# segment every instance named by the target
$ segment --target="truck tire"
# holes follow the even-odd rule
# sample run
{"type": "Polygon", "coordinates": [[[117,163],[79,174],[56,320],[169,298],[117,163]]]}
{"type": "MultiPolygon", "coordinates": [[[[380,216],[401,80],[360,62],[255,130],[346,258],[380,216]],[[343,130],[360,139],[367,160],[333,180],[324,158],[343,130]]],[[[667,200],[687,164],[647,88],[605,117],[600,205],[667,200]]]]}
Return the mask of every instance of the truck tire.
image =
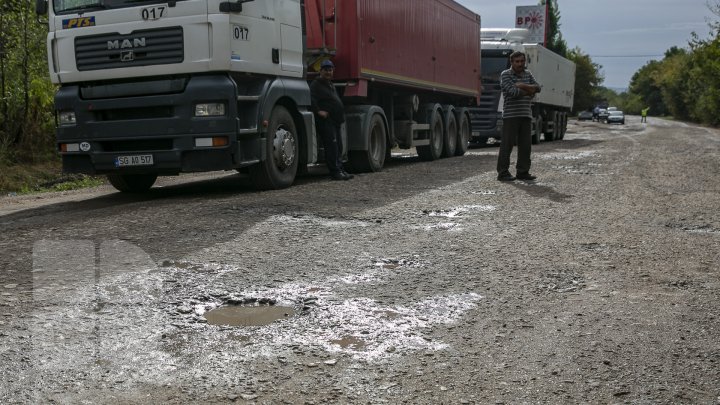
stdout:
{"type": "Polygon", "coordinates": [[[546,142],[551,142],[555,140],[555,136],[557,132],[557,112],[552,112],[551,116],[550,114],[550,118],[552,121],[552,129],[549,131],[544,133],[544,138],[546,142]]]}
{"type": "Polygon", "coordinates": [[[535,118],[534,123],[535,125],[533,129],[532,140],[532,144],[536,145],[540,143],[541,137],[543,134],[543,122],[542,117],[543,116],[539,115],[535,118]]]}
{"type": "Polygon", "coordinates": [[[561,112],[560,115],[560,126],[558,140],[562,140],[563,139],[567,129],[567,118],[568,114],[565,112],[561,112]]]}
{"type": "Polygon", "coordinates": [[[297,173],[299,154],[299,142],[298,135],[294,121],[290,113],[285,107],[278,105],[272,109],[265,139],[265,149],[266,155],[261,162],[248,168],[254,187],[261,190],[267,190],[287,188],[293,184],[297,173]]]}
{"type": "Polygon", "coordinates": [[[430,144],[416,147],[418,155],[422,160],[429,161],[437,160],[442,157],[443,148],[444,128],[440,106],[435,104],[426,109],[425,122],[429,124],[429,138],[430,144]]]}
{"type": "Polygon", "coordinates": [[[471,135],[470,123],[469,114],[466,108],[463,108],[456,112],[456,121],[458,124],[458,129],[457,144],[455,150],[455,156],[463,156],[467,152],[471,135]]]}
{"type": "Polygon", "coordinates": [[[155,182],[158,176],[157,174],[108,174],[107,177],[112,186],[119,191],[127,193],[143,193],[148,191],[155,182]]]}
{"type": "Polygon", "coordinates": [[[387,133],[383,119],[380,114],[375,113],[372,117],[368,129],[368,139],[369,141],[368,150],[353,150],[348,152],[349,156],[350,168],[352,172],[376,172],[382,170],[388,153],[387,142],[387,133]]]}
{"type": "Polygon", "coordinates": [[[443,148],[442,157],[451,157],[455,156],[455,151],[457,146],[458,132],[458,126],[454,111],[454,107],[448,105],[443,108],[444,123],[443,142],[443,148]]]}

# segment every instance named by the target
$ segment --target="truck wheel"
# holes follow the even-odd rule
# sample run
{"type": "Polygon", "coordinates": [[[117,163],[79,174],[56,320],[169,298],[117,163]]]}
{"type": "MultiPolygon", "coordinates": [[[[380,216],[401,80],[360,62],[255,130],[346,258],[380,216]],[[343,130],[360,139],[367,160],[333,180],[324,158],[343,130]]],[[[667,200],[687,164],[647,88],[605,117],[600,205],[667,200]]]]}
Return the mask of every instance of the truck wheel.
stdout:
{"type": "Polygon", "coordinates": [[[559,138],[560,140],[564,139],[564,136],[567,130],[568,117],[568,113],[564,112],[562,112],[561,114],[560,112],[561,122],[559,138]]]}
{"type": "Polygon", "coordinates": [[[553,140],[559,140],[561,136],[562,132],[562,113],[556,111],[554,117],[555,115],[555,123],[553,133],[553,140]]]}
{"type": "Polygon", "coordinates": [[[112,186],[119,191],[129,193],[143,193],[149,190],[155,182],[157,178],[157,174],[108,174],[107,177],[112,186]]]}
{"type": "Polygon", "coordinates": [[[443,148],[442,157],[450,157],[455,156],[455,151],[457,146],[458,132],[458,127],[454,112],[454,108],[451,106],[445,106],[443,113],[444,117],[443,148]]]}
{"type": "Polygon", "coordinates": [[[444,126],[439,106],[436,105],[427,110],[425,122],[430,125],[429,134],[430,145],[417,146],[417,151],[418,155],[422,160],[429,161],[437,160],[442,156],[443,148],[443,140],[444,126]]]}
{"type": "Polygon", "coordinates": [[[467,152],[471,135],[470,122],[468,115],[467,109],[463,108],[456,112],[456,121],[458,124],[458,130],[457,143],[455,151],[455,156],[463,156],[467,152]]]}
{"type": "Polygon", "coordinates": [[[265,147],[266,155],[260,163],[249,167],[250,176],[255,187],[262,190],[281,189],[292,185],[297,174],[299,153],[299,141],[295,125],[291,115],[285,107],[278,105],[272,109],[265,141],[265,147]]]}
{"type": "Polygon", "coordinates": [[[534,124],[535,122],[534,130],[532,136],[532,144],[539,144],[540,142],[541,137],[543,134],[543,125],[542,116],[538,115],[535,119],[534,124]]]}
{"type": "Polygon", "coordinates": [[[557,113],[553,112],[550,117],[552,121],[552,130],[544,133],[544,138],[546,142],[551,142],[555,140],[555,135],[557,132],[557,113]]]}
{"type": "Polygon", "coordinates": [[[387,155],[387,140],[386,129],[382,117],[378,114],[373,114],[369,128],[369,132],[368,136],[369,142],[369,149],[366,151],[349,151],[349,160],[353,172],[376,172],[382,170],[387,155]]]}

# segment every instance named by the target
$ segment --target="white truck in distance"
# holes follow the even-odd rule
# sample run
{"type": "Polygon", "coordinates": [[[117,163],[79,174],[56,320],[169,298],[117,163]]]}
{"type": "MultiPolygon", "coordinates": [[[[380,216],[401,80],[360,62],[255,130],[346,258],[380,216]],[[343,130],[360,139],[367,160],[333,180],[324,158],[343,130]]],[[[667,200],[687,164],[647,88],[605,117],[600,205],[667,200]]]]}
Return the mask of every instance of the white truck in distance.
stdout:
{"type": "Polygon", "coordinates": [[[479,106],[471,109],[472,144],[486,144],[489,138],[500,139],[502,132],[502,117],[503,101],[500,86],[500,73],[509,67],[509,55],[516,50],[526,54],[528,68],[542,87],[542,91],[536,95],[533,104],[533,143],[537,144],[543,136],[546,141],[563,139],[567,126],[567,117],[573,106],[575,79],[575,64],[538,44],[525,43],[528,33],[527,29],[481,29],[482,81],[483,89],[479,106]]]}

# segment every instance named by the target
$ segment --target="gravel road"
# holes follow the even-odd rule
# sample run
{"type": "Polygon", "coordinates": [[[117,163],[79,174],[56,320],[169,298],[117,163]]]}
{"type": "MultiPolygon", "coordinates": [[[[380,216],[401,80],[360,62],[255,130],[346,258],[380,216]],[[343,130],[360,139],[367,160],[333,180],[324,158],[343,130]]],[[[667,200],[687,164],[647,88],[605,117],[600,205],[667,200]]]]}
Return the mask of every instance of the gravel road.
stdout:
{"type": "Polygon", "coordinates": [[[720,131],[652,118],[647,125],[630,116],[627,125],[613,126],[590,122],[571,122],[565,140],[533,146],[533,182],[502,183],[495,180],[496,148],[471,149],[465,156],[424,163],[412,155],[397,154],[381,173],[359,175],[349,182],[332,182],[322,175],[307,176],[285,191],[253,192],[245,178],[219,173],[164,179],[145,196],[121,195],[108,187],[36,196],[0,197],[0,403],[8,403],[410,403],[414,404],[581,403],[720,403],[720,180],[720,131]]]}

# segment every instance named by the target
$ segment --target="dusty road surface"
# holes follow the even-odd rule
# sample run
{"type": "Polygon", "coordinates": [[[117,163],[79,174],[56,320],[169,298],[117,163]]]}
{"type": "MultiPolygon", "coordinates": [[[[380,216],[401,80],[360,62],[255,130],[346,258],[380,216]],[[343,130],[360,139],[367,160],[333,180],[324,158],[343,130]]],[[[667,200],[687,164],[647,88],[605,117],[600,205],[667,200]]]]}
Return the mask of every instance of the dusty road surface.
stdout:
{"type": "Polygon", "coordinates": [[[411,157],[396,157],[382,173],[360,175],[348,182],[331,182],[323,176],[308,176],[286,191],[256,192],[235,176],[212,175],[166,180],[144,197],[123,195],[106,188],[61,194],[0,199],[0,403],[410,403],[414,404],[503,403],[718,403],[720,399],[720,137],[719,131],[654,119],[644,126],[633,116],[625,126],[573,122],[564,140],[533,147],[534,182],[499,183],[494,170],[497,148],[472,149],[466,156],[426,163],[411,157]]]}

